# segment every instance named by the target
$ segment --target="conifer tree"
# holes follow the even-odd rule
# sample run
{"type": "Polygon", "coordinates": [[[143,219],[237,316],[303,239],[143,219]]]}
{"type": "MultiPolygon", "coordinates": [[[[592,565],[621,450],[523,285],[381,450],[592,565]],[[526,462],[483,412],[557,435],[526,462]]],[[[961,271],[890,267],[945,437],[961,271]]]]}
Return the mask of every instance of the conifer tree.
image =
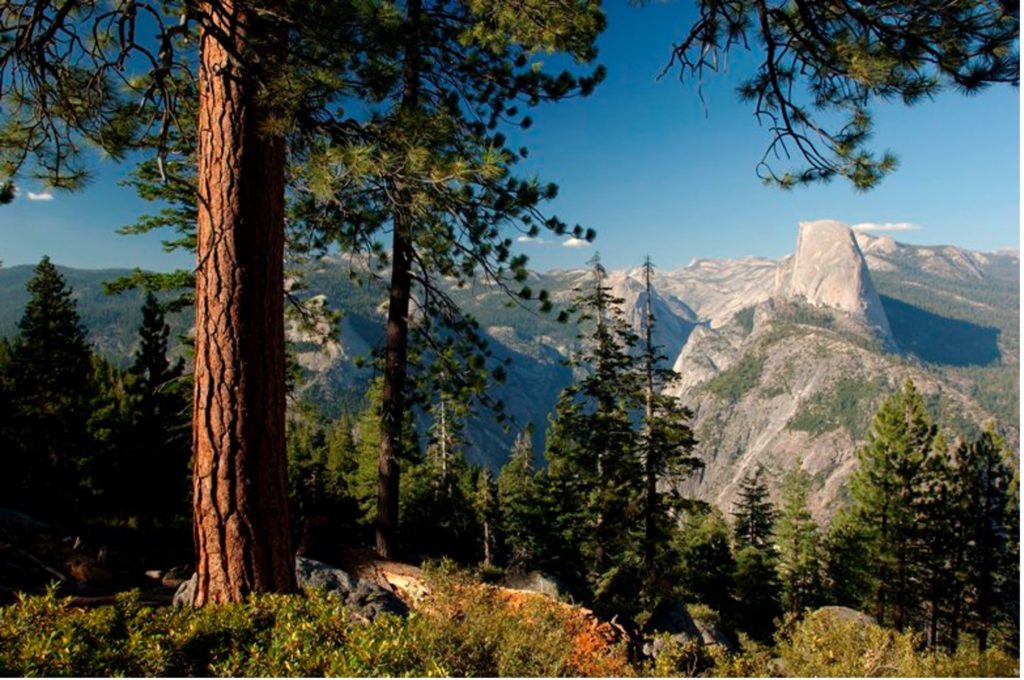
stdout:
{"type": "Polygon", "coordinates": [[[359,544],[357,524],[359,517],[358,505],[353,494],[353,478],[356,462],[356,451],[348,419],[344,416],[335,423],[331,423],[323,418],[318,407],[311,403],[300,401],[290,409],[287,438],[289,462],[290,497],[294,535],[298,551],[306,555],[332,560],[339,546],[354,546],[359,544]]]}
{"type": "Polygon", "coordinates": [[[473,498],[473,505],[476,516],[476,521],[481,533],[480,539],[482,544],[483,562],[487,566],[495,566],[498,561],[498,550],[502,539],[498,532],[501,525],[500,508],[498,501],[496,480],[488,468],[481,468],[476,471],[476,478],[475,491],[473,498]]]}
{"type": "Polygon", "coordinates": [[[799,615],[804,609],[820,604],[822,595],[822,577],[823,567],[819,529],[807,506],[810,487],[810,475],[798,467],[786,475],[783,485],[782,501],[776,528],[776,542],[779,557],[778,570],[782,587],[782,603],[788,612],[799,615]]]}
{"type": "Polygon", "coordinates": [[[286,443],[288,451],[291,519],[297,552],[307,555],[315,555],[317,551],[316,541],[314,537],[317,528],[325,522],[328,503],[328,476],[326,464],[326,437],[319,418],[318,410],[313,403],[304,402],[291,409],[287,422],[286,443]]]}
{"type": "Polygon", "coordinates": [[[15,440],[14,421],[14,408],[10,384],[10,365],[11,347],[7,337],[0,337],[0,450],[5,452],[0,459],[0,463],[7,472],[0,481],[0,493],[5,497],[13,499],[17,486],[16,481],[21,479],[22,473],[18,466],[20,458],[15,440]]]}
{"type": "MultiPolygon", "coordinates": [[[[379,443],[381,434],[381,380],[377,378],[371,382],[364,397],[365,408],[360,412],[355,424],[355,444],[356,448],[355,465],[351,483],[352,492],[360,508],[360,522],[372,528],[377,510],[377,495],[379,479],[379,443]]],[[[418,448],[415,425],[411,412],[407,412],[404,423],[403,447],[399,462],[404,468],[420,463],[421,454],[418,448]]]]}
{"type": "Polygon", "coordinates": [[[129,371],[131,378],[126,385],[133,421],[131,425],[130,484],[143,492],[137,496],[135,511],[142,517],[167,519],[176,516],[187,516],[191,450],[190,433],[190,384],[184,375],[184,359],[172,362],[168,355],[169,326],[166,322],[163,307],[152,292],[147,292],[142,309],[143,320],[139,330],[140,345],[129,371]]]}
{"type": "Polygon", "coordinates": [[[674,553],[672,537],[677,523],[675,511],[680,509],[682,501],[675,492],[677,484],[703,465],[702,461],[691,453],[696,442],[689,424],[693,413],[665,390],[679,377],[675,371],[658,366],[666,358],[654,343],[653,336],[656,323],[652,282],[653,264],[648,256],[644,264],[644,298],[643,339],[640,360],[644,381],[644,419],[640,445],[644,469],[644,534],[643,557],[645,569],[645,595],[652,599],[669,594],[674,587],[677,574],[668,566],[678,564],[678,555],[674,553]],[[664,490],[659,490],[659,481],[663,486],[664,490]]]}
{"type": "Polygon", "coordinates": [[[80,322],[72,292],[48,257],[43,256],[27,286],[31,297],[18,324],[19,332],[12,345],[9,368],[10,390],[14,423],[14,464],[8,467],[15,476],[15,491],[12,501],[29,509],[61,513],[72,509],[81,500],[79,491],[80,471],[92,452],[87,425],[94,395],[92,353],[86,341],[86,331],[80,322]]]}
{"type": "MultiPolygon", "coordinates": [[[[1019,569],[1019,555],[1015,549],[1016,541],[1010,532],[1017,527],[1019,507],[1015,501],[1014,474],[1005,442],[990,425],[975,441],[957,447],[955,454],[955,478],[959,484],[957,508],[964,520],[966,541],[963,567],[965,578],[967,605],[970,611],[969,628],[977,638],[980,652],[987,648],[990,633],[995,623],[1008,614],[1013,618],[1012,601],[1018,592],[1017,574],[1019,569]]],[[[1019,631],[1019,621],[1014,625],[1019,631]]]]}
{"type": "Polygon", "coordinates": [[[476,515],[473,499],[476,492],[473,473],[463,457],[462,420],[467,410],[450,395],[442,392],[431,410],[432,418],[425,455],[409,468],[408,483],[400,496],[402,517],[409,531],[401,543],[404,549],[414,555],[447,556],[462,562],[472,561],[478,550],[476,515]]]}
{"type": "Polygon", "coordinates": [[[908,624],[921,597],[916,584],[918,532],[916,509],[923,467],[936,435],[923,399],[909,378],[900,391],[889,396],[874,416],[867,444],[857,451],[858,467],[851,480],[855,516],[863,533],[868,539],[866,544],[875,567],[873,574],[875,583],[874,608],[879,623],[890,623],[900,631],[908,624]]]}
{"type": "Polygon", "coordinates": [[[770,500],[767,485],[763,478],[763,468],[759,465],[756,469],[747,473],[741,481],[732,513],[734,530],[733,535],[738,548],[750,546],[757,548],[763,548],[770,545],[774,532],[776,517],[776,511],[770,500]]]}
{"type": "Polygon", "coordinates": [[[719,613],[725,620],[732,622],[735,607],[733,598],[736,563],[730,547],[730,529],[720,510],[713,507],[700,511],[687,513],[682,522],[680,548],[682,563],[681,587],[689,601],[706,604],[719,613]]]}
{"type": "Polygon", "coordinates": [[[117,160],[134,147],[155,150],[155,171],[161,180],[188,177],[194,166],[194,191],[188,191],[196,215],[195,334],[193,441],[195,453],[194,516],[198,579],[195,604],[241,600],[250,592],[291,591],[295,586],[287,503],[288,489],[285,438],[284,287],[283,261],[286,163],[326,140],[347,135],[350,129],[337,101],[352,94],[349,70],[380,65],[371,57],[356,65],[352,52],[360,12],[367,9],[371,26],[378,18],[371,7],[349,3],[227,2],[123,2],[110,7],[96,3],[11,0],[0,14],[0,184],[6,187],[23,174],[36,174],[58,188],[80,186],[88,176],[81,162],[83,149],[99,148],[117,160]],[[183,173],[165,172],[175,159],[190,167],[183,173]]]}
{"type": "Polygon", "coordinates": [[[146,491],[144,479],[136,479],[132,474],[140,468],[135,462],[139,442],[132,435],[133,410],[127,387],[132,378],[126,371],[120,369],[104,358],[93,354],[92,361],[94,393],[91,403],[87,427],[91,443],[91,454],[79,467],[79,483],[83,488],[83,501],[90,507],[81,509],[92,514],[136,520],[141,523],[147,519],[139,513],[140,498],[146,491]]]}
{"type": "MultiPolygon", "coordinates": [[[[334,423],[327,436],[327,445],[326,466],[333,492],[336,496],[354,499],[354,478],[358,468],[356,439],[354,433],[355,425],[350,415],[346,412],[334,423]]],[[[354,520],[357,513],[353,513],[354,520]]]]}
{"type": "Polygon", "coordinates": [[[502,534],[508,565],[512,570],[523,570],[535,561],[540,552],[538,543],[542,526],[543,512],[532,443],[532,424],[517,435],[509,458],[497,477],[497,498],[501,510],[502,534]]]}
{"type": "MultiPolygon", "coordinates": [[[[523,255],[513,255],[509,227],[535,236],[541,225],[565,234],[566,224],[540,214],[539,202],[555,197],[556,187],[518,179],[511,174],[515,162],[527,152],[509,148],[503,128],[529,127],[530,121],[519,108],[588,93],[603,76],[603,69],[580,77],[568,70],[553,70],[532,55],[542,52],[561,53],[583,65],[596,57],[595,38],[604,26],[604,16],[594,0],[529,0],[520,6],[489,0],[443,2],[413,0],[403,3],[380,2],[363,28],[375,51],[365,72],[357,72],[361,90],[379,112],[361,128],[355,141],[342,134],[337,143],[311,147],[296,180],[300,201],[295,214],[320,246],[338,241],[345,250],[369,251],[388,271],[388,315],[382,361],[382,404],[379,495],[376,527],[378,552],[388,557],[396,545],[401,422],[416,390],[409,372],[418,345],[437,356],[455,348],[469,370],[448,371],[448,378],[482,395],[489,376],[501,376],[501,366],[488,365],[489,353],[482,335],[438,282],[444,278],[463,284],[479,275],[517,298],[531,298],[523,255]],[[410,323],[412,305],[418,306],[418,322],[410,323]],[[378,241],[389,240],[388,253],[378,241]]],[[[574,236],[593,238],[576,226],[574,236]]]]}
{"type": "Polygon", "coordinates": [[[582,577],[596,602],[604,606],[627,607],[637,605],[634,588],[641,575],[643,545],[636,540],[643,530],[643,503],[644,475],[638,438],[631,416],[643,405],[642,376],[635,363],[636,334],[628,327],[606,281],[605,271],[597,257],[593,258],[591,284],[577,292],[576,304],[591,329],[581,336],[583,347],[570,361],[585,376],[561,392],[548,440],[547,454],[553,486],[559,487],[559,513],[565,524],[567,550],[578,551],[582,561],[582,577]]]}
{"type": "Polygon", "coordinates": [[[776,511],[769,499],[767,486],[763,478],[763,468],[759,465],[755,470],[746,474],[740,484],[738,496],[733,509],[733,534],[735,545],[734,598],[736,605],[734,625],[758,641],[770,641],[773,630],[773,622],[781,613],[779,579],[777,573],[778,555],[774,542],[776,511]]]}
{"type": "Polygon", "coordinates": [[[771,641],[775,626],[774,622],[782,613],[780,580],[778,573],[778,555],[773,546],[758,547],[751,545],[737,546],[735,554],[735,571],[733,577],[733,594],[734,610],[731,614],[732,624],[736,629],[744,632],[755,640],[766,643],[771,641]]]}
{"type": "Polygon", "coordinates": [[[871,599],[875,589],[874,572],[875,567],[867,548],[869,537],[866,530],[855,516],[847,508],[841,508],[833,517],[824,541],[824,562],[826,599],[836,604],[856,608],[864,607],[871,599]]]}
{"type": "Polygon", "coordinates": [[[917,496],[918,554],[922,598],[926,605],[926,633],[929,646],[934,649],[938,645],[941,619],[951,616],[950,609],[959,590],[957,577],[962,568],[963,546],[962,524],[958,515],[960,511],[953,495],[955,479],[949,448],[941,432],[933,442],[932,449],[922,468],[920,486],[917,496]]]}

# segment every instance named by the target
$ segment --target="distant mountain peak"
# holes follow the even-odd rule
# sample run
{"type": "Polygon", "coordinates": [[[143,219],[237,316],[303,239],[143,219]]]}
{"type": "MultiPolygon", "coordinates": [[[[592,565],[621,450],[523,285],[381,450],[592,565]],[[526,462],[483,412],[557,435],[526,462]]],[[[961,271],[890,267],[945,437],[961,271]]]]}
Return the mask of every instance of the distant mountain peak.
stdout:
{"type": "Polygon", "coordinates": [[[836,309],[869,326],[887,343],[893,344],[892,332],[882,304],[874,285],[856,236],[848,224],[834,220],[819,220],[800,223],[796,253],[778,278],[780,296],[791,299],[800,299],[812,305],[836,309]]]}

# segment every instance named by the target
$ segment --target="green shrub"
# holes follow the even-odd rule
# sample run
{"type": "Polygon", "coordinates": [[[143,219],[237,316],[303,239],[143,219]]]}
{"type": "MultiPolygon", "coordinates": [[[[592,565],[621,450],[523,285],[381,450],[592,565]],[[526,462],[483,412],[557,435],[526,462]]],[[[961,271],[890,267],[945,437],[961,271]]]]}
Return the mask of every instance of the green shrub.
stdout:
{"type": "Polygon", "coordinates": [[[715,666],[715,661],[709,647],[700,644],[692,639],[684,642],[675,641],[667,634],[662,634],[660,638],[661,647],[657,657],[649,662],[643,667],[644,675],[650,677],[697,677],[707,673],[715,666]]]}
{"type": "Polygon", "coordinates": [[[720,613],[708,605],[698,602],[687,605],[687,611],[694,621],[699,621],[712,626],[721,626],[720,613]]]}
{"type": "Polygon", "coordinates": [[[114,606],[85,611],[68,609],[68,600],[57,598],[52,590],[46,596],[19,598],[16,604],[0,609],[0,676],[24,675],[63,676],[100,676],[115,673],[134,676],[160,674],[169,662],[168,649],[164,643],[165,633],[153,625],[153,620],[148,611],[141,608],[136,595],[131,594],[120,596],[114,606]]]}
{"type": "Polygon", "coordinates": [[[430,595],[408,618],[381,616],[368,623],[345,609],[335,596],[323,593],[256,596],[241,604],[207,606],[197,610],[140,607],[136,593],[119,597],[114,605],[85,610],[69,607],[69,600],[54,596],[22,597],[13,605],[0,609],[0,676],[278,676],[485,676],[630,675],[624,645],[613,645],[594,635],[595,626],[575,609],[539,596],[518,595],[442,573],[428,580],[430,595]]]}
{"type": "Polygon", "coordinates": [[[998,650],[990,650],[983,654],[977,652],[977,644],[965,642],[954,654],[923,649],[919,636],[911,632],[901,633],[872,624],[839,619],[831,611],[818,611],[796,624],[787,637],[779,642],[776,652],[781,662],[776,670],[784,675],[798,677],[1018,677],[1019,661],[998,650]]]}
{"type": "Polygon", "coordinates": [[[759,643],[750,639],[746,634],[740,632],[738,636],[741,653],[731,653],[720,647],[712,647],[709,652],[715,666],[710,669],[709,674],[714,677],[771,677],[778,669],[773,659],[775,652],[773,647],[759,643]]]}
{"type": "Polygon", "coordinates": [[[754,324],[755,306],[751,306],[742,309],[733,316],[733,321],[739,324],[742,329],[748,334],[752,332],[754,324]]]}
{"type": "Polygon", "coordinates": [[[916,676],[920,673],[906,671],[916,666],[917,658],[916,641],[912,633],[900,633],[868,623],[840,619],[829,611],[820,611],[812,614],[794,626],[787,638],[782,640],[776,650],[781,663],[781,671],[786,675],[798,677],[871,677],[916,676]]]}
{"type": "Polygon", "coordinates": [[[941,652],[926,658],[927,665],[924,675],[938,677],[1020,677],[1019,668],[1019,660],[998,649],[989,649],[983,653],[979,652],[976,641],[969,638],[962,641],[955,653],[949,654],[941,652]]]}

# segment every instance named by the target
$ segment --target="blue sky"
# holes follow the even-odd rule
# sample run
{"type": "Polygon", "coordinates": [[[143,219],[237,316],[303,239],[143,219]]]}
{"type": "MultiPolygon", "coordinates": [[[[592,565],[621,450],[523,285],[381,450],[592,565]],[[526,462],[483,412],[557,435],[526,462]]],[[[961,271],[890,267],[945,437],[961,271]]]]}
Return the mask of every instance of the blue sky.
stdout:
{"type": "MultiPolygon", "coordinates": [[[[896,104],[876,106],[874,148],[895,150],[901,167],[870,193],[857,192],[840,182],[785,191],[763,186],[754,174],[756,165],[770,139],[754,118],[749,104],[738,103],[733,89],[754,63],[751,57],[734,53],[728,71],[704,79],[705,106],[699,101],[694,82],[680,82],[673,73],[657,81],[672,42],[680,39],[693,16],[693,4],[686,0],[633,7],[620,0],[606,3],[610,26],[600,41],[600,62],[608,67],[608,78],[590,98],[549,105],[533,113],[534,127],[516,138],[530,148],[531,157],[519,170],[559,184],[561,194],[547,208],[569,223],[594,228],[599,235],[592,247],[568,248],[558,239],[544,234],[545,243],[521,244],[536,269],[579,267],[598,249],[606,265],[616,268],[635,265],[648,253],[660,268],[676,268],[696,257],[780,256],[793,251],[799,221],[833,217],[850,223],[905,224],[917,228],[891,234],[902,242],[956,245],[981,250],[1020,246],[1020,94],[1005,86],[968,98],[949,93],[909,109],[896,104]]],[[[27,193],[51,193],[27,183],[19,200],[0,209],[0,260],[6,266],[36,262],[45,253],[61,264],[80,267],[138,266],[161,270],[192,264],[190,256],[163,254],[159,235],[121,236],[114,232],[150,208],[129,190],[116,185],[128,168],[97,160],[95,182],[77,194],[52,192],[53,200],[28,200],[27,193]]]]}

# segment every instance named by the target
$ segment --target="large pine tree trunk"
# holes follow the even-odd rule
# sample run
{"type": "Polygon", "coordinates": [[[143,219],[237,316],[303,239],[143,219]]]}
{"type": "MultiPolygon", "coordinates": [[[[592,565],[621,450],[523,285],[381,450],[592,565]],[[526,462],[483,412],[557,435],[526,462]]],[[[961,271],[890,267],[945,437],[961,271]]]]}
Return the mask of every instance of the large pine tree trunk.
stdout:
{"type": "MultiPolygon", "coordinates": [[[[377,553],[384,558],[394,558],[397,549],[398,511],[400,470],[397,458],[402,446],[401,436],[405,413],[405,393],[408,353],[408,320],[411,296],[412,236],[412,217],[404,204],[406,193],[401,185],[395,184],[394,193],[400,203],[393,214],[392,270],[386,336],[385,359],[382,381],[381,440],[379,454],[377,512],[375,525],[377,553]]],[[[422,13],[421,0],[409,0],[407,4],[407,32],[403,69],[403,87],[400,111],[405,114],[413,114],[419,105],[421,61],[418,28],[422,13]]]]}
{"type": "Polygon", "coordinates": [[[394,558],[397,550],[397,537],[399,484],[400,471],[397,457],[401,449],[401,436],[405,410],[404,396],[408,353],[408,319],[411,294],[410,257],[411,245],[407,218],[396,215],[394,224],[391,283],[386,334],[385,364],[382,379],[381,439],[379,456],[376,531],[376,550],[382,558],[394,558]]]}
{"type": "Polygon", "coordinates": [[[252,592],[287,592],[295,589],[294,562],[290,537],[285,436],[285,388],[283,302],[284,183],[285,151],[283,139],[261,134],[268,116],[255,99],[255,74],[238,63],[247,36],[258,30],[242,4],[226,1],[204,2],[201,8],[207,16],[201,44],[196,295],[195,382],[193,421],[194,469],[194,528],[198,581],[194,603],[239,601],[252,592]]]}

